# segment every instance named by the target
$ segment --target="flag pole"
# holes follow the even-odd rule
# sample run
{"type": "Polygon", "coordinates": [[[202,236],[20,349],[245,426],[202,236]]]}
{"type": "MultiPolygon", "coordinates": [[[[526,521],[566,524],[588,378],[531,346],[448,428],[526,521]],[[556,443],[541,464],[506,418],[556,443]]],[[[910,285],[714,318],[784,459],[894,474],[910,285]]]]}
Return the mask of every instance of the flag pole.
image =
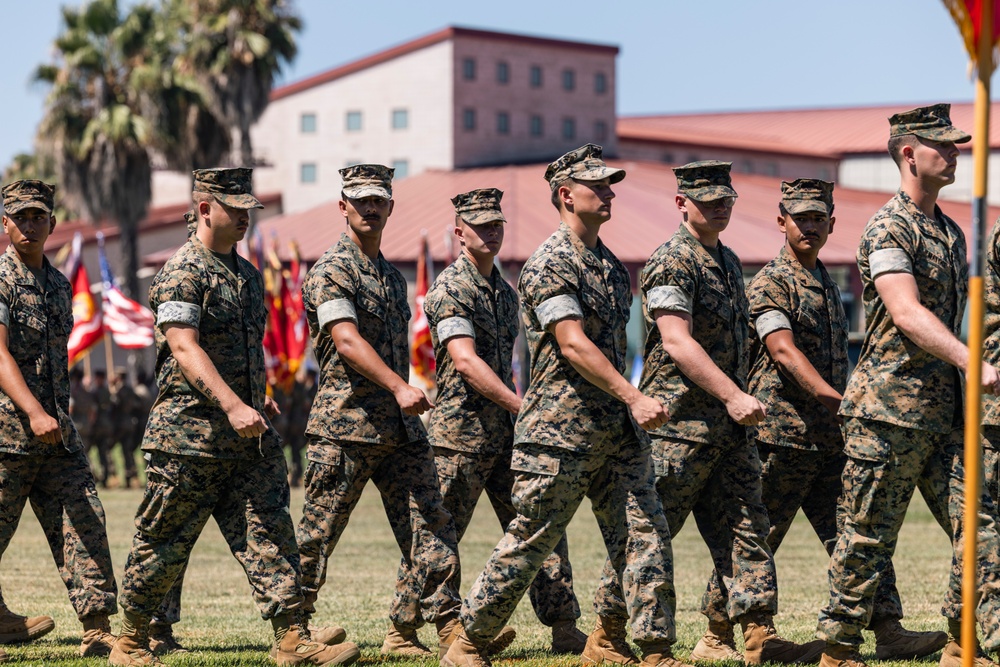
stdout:
{"type": "Polygon", "coordinates": [[[977,542],[979,524],[981,461],[981,424],[984,293],[983,271],[985,264],[985,222],[987,210],[987,177],[989,150],[990,82],[993,69],[993,48],[994,0],[979,2],[981,14],[977,50],[978,73],[976,81],[975,122],[973,137],[973,164],[972,245],[973,249],[969,284],[970,318],[964,445],[965,484],[964,549],[963,558],[961,639],[963,667],[973,667],[977,653],[976,612],[979,596],[977,542]]]}

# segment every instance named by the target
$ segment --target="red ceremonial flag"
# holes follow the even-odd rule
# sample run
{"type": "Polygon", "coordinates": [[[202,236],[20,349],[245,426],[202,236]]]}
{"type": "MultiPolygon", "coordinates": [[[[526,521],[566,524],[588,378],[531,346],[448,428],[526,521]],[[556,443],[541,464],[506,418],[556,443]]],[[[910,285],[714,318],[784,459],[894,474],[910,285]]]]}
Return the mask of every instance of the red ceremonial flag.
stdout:
{"type": "Polygon", "coordinates": [[[430,284],[432,280],[433,264],[429,251],[426,230],[421,230],[420,252],[417,259],[415,311],[411,325],[412,342],[411,347],[411,365],[415,374],[421,378],[428,386],[433,386],[435,382],[434,372],[435,368],[435,358],[429,325],[424,312],[424,301],[430,284]]]}
{"type": "Polygon", "coordinates": [[[90,289],[89,277],[80,257],[81,236],[79,232],[74,236],[72,258],[69,264],[69,278],[73,292],[72,300],[74,324],[68,340],[68,352],[69,366],[71,367],[81,360],[93,346],[103,340],[104,328],[101,311],[90,289]]]}
{"type": "Polygon", "coordinates": [[[944,0],[945,5],[951,14],[961,33],[967,51],[974,67],[979,68],[978,48],[979,40],[983,30],[982,19],[984,1],[993,3],[992,24],[987,35],[989,43],[992,47],[993,62],[987,63],[987,72],[991,73],[995,66],[997,58],[996,48],[1000,35],[1000,11],[997,11],[996,0],[944,0]]]}
{"type": "Polygon", "coordinates": [[[285,310],[283,296],[287,294],[280,262],[273,248],[268,249],[263,268],[265,283],[266,304],[269,312],[264,341],[267,363],[268,382],[273,386],[285,387],[289,380],[286,336],[287,330],[285,310]]]}
{"type": "Polygon", "coordinates": [[[301,289],[305,274],[305,268],[300,256],[297,244],[293,240],[290,244],[292,259],[291,266],[282,286],[282,302],[285,312],[285,322],[286,330],[285,337],[288,371],[290,384],[304,361],[308,345],[308,328],[301,289]]]}

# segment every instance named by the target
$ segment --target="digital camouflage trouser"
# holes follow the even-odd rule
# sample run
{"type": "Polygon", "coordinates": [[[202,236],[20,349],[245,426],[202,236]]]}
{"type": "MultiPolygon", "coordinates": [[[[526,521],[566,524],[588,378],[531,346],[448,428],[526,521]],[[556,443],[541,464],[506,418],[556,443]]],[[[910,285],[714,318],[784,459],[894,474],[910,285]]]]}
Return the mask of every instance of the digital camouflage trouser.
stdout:
{"type": "Polygon", "coordinates": [[[392,622],[403,627],[415,627],[457,614],[461,603],[457,588],[459,569],[455,528],[451,516],[442,505],[430,446],[423,440],[399,446],[312,440],[309,450],[322,446],[325,459],[336,463],[309,461],[304,479],[305,499],[303,514],[296,532],[301,554],[301,582],[306,614],[314,614],[318,592],[326,581],[328,562],[369,479],[379,490],[396,541],[402,554],[397,580],[397,592],[389,613],[392,622]],[[404,601],[419,599],[416,609],[404,601]]]}
{"type": "MultiPolygon", "coordinates": [[[[843,527],[831,560],[829,575],[832,599],[820,612],[817,636],[831,643],[858,645],[863,641],[861,631],[869,624],[873,599],[881,576],[890,563],[897,541],[898,533],[914,490],[919,488],[931,511],[953,541],[952,565],[942,613],[949,619],[961,618],[961,589],[965,479],[961,429],[945,434],[900,427],[872,420],[850,419],[845,424],[845,451],[849,457],[843,473],[843,527]]],[[[984,632],[983,647],[992,653],[1000,648],[1000,545],[993,501],[983,492],[978,531],[978,576],[981,598],[976,612],[984,632]]]]}
{"type": "MultiPolygon", "coordinates": [[[[481,495],[485,490],[503,531],[516,516],[511,496],[515,475],[511,468],[512,449],[508,447],[491,452],[479,453],[463,452],[434,446],[434,458],[443,504],[454,519],[458,540],[461,540],[472,519],[475,508],[481,495]]],[[[538,618],[546,627],[560,621],[574,621],[580,617],[580,608],[573,590],[573,576],[568,554],[568,545],[565,535],[541,566],[529,589],[529,599],[538,618]]],[[[403,598],[405,593],[415,589],[412,585],[397,586],[397,607],[410,607],[410,616],[418,617],[418,597],[403,598]]],[[[460,590],[460,581],[456,578],[455,588],[460,590]]]]}
{"type": "Polygon", "coordinates": [[[120,605],[125,609],[145,617],[156,615],[168,592],[186,566],[191,550],[209,518],[214,517],[233,554],[246,572],[254,599],[264,620],[293,611],[303,605],[297,580],[298,556],[290,513],[286,463],[283,456],[252,460],[219,459],[152,452],[146,471],[147,485],[136,518],[137,531],[126,564],[120,605]]]}
{"type": "MultiPolygon", "coordinates": [[[[800,507],[828,554],[832,555],[838,533],[838,505],[841,493],[841,478],[846,459],[842,452],[824,452],[780,446],[757,441],[757,447],[761,462],[762,496],[770,523],[767,543],[773,552],[777,552],[800,507]]],[[[895,574],[891,562],[883,574],[875,593],[872,621],[886,619],[901,619],[903,615],[902,605],[895,584],[895,574]]],[[[716,618],[725,615],[727,597],[714,572],[709,580],[704,602],[708,608],[714,610],[708,617],[716,618]]]]}
{"type": "Polygon", "coordinates": [[[104,509],[98,497],[94,479],[85,455],[82,451],[49,457],[0,453],[0,554],[5,552],[18,525],[25,503],[28,499],[42,528],[74,609],[81,620],[95,614],[115,614],[117,589],[109,550],[104,509]]]}
{"type": "Polygon", "coordinates": [[[670,537],[653,484],[653,470],[650,455],[633,436],[591,451],[581,452],[533,444],[515,445],[511,468],[516,472],[512,494],[516,514],[463,604],[462,622],[469,637],[478,644],[492,640],[505,624],[540,569],[565,535],[566,528],[585,496],[590,498],[609,556],[609,562],[624,584],[623,600],[609,615],[629,619],[634,641],[669,645],[675,642],[673,568],[670,537]]]}
{"type": "MultiPolygon", "coordinates": [[[[719,437],[711,444],[653,436],[653,459],[656,471],[656,485],[671,536],[679,532],[689,514],[693,513],[696,523],[713,559],[716,573],[720,573],[718,586],[728,591],[728,602],[724,609],[713,609],[703,597],[701,612],[713,620],[735,619],[750,611],[776,613],[777,603],[776,577],[773,556],[766,542],[769,529],[767,513],[761,497],[760,460],[755,445],[745,438],[743,428],[725,429],[728,442],[719,437]]],[[[610,567],[606,563],[597,595],[598,612],[604,614],[620,604],[619,583],[610,567]]]]}

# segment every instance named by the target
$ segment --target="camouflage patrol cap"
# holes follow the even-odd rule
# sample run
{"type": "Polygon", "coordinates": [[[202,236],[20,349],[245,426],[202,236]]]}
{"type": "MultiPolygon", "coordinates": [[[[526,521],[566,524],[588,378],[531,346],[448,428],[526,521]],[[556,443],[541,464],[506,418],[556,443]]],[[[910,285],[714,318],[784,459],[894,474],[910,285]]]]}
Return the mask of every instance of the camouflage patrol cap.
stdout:
{"type": "Polygon", "coordinates": [[[579,181],[596,181],[608,178],[611,184],[617,183],[625,178],[626,172],[622,169],[608,167],[603,159],[603,148],[595,144],[590,143],[567,153],[548,165],[545,174],[545,178],[553,190],[564,181],[568,179],[579,181]]]}
{"type": "Polygon", "coordinates": [[[972,140],[970,135],[952,125],[950,117],[950,104],[936,104],[925,107],[921,107],[893,115],[889,118],[890,128],[890,137],[912,134],[916,136],[934,141],[951,141],[955,143],[964,143],[972,140]]]}
{"type": "Polygon", "coordinates": [[[833,210],[833,183],[817,179],[801,178],[791,182],[782,181],[781,185],[782,197],[782,204],[788,213],[795,214],[810,211],[816,211],[828,214],[833,210]]]}
{"type": "Polygon", "coordinates": [[[707,160],[688,163],[682,166],[673,168],[678,184],[678,191],[682,194],[697,201],[710,201],[726,197],[738,197],[737,193],[731,186],[731,179],[730,172],[732,163],[712,160],[707,160]]]}
{"type": "Polygon", "coordinates": [[[194,183],[194,192],[198,192],[210,194],[219,202],[232,208],[242,209],[263,208],[262,204],[252,195],[252,168],[216,168],[214,169],[201,169],[193,171],[194,183]]]}
{"type": "Polygon", "coordinates": [[[8,215],[12,215],[22,210],[30,208],[37,208],[51,214],[54,207],[54,198],[55,186],[39,180],[19,180],[6,185],[2,189],[4,212],[8,215]]]}
{"type": "Polygon", "coordinates": [[[345,197],[356,199],[373,196],[388,199],[392,199],[392,190],[391,183],[394,173],[394,169],[383,165],[375,164],[361,164],[350,166],[339,170],[343,183],[342,187],[345,197]]]}
{"type": "Polygon", "coordinates": [[[507,222],[501,210],[500,204],[503,194],[501,190],[494,188],[483,188],[457,195],[451,199],[456,213],[466,224],[477,225],[495,221],[507,222]]]}

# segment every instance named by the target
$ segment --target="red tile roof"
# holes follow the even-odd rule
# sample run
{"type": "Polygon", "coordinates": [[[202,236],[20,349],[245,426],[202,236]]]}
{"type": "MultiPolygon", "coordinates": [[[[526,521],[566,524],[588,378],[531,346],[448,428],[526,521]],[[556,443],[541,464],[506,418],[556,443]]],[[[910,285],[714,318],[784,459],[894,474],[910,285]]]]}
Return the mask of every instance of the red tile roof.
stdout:
{"type": "MultiPolygon", "coordinates": [[[[559,224],[556,212],[549,202],[550,191],[542,176],[545,166],[538,164],[448,171],[427,171],[394,184],[395,207],[382,242],[382,252],[391,262],[415,263],[421,229],[427,229],[431,251],[436,263],[446,258],[445,236],[452,229],[454,214],[450,199],[456,194],[480,187],[497,187],[504,191],[502,206],[508,222],[501,260],[520,265],[559,224]]],[[[677,229],[681,218],[673,203],[676,182],[669,166],[658,163],[611,161],[627,171],[627,179],[616,185],[613,218],[602,231],[601,238],[620,259],[634,267],[643,265],[652,252],[677,229]]],[[[735,174],[733,183],[740,194],[729,229],[722,236],[723,242],[731,246],[748,266],[761,266],[775,256],[784,242],[775,222],[780,190],[780,179],[757,175],[735,174]]],[[[306,260],[315,261],[335,242],[346,227],[335,200],[306,211],[273,217],[261,222],[259,227],[265,238],[274,237],[287,258],[286,240],[297,239],[306,260]]],[[[821,256],[828,265],[854,265],[857,246],[865,223],[892,196],[886,193],[839,189],[835,193],[837,224],[821,256]]],[[[943,208],[969,233],[970,204],[961,202],[943,202],[943,208]]],[[[1000,215],[1000,207],[992,207],[989,214],[991,222],[1000,215]]]]}
{"type": "Polygon", "coordinates": [[[474,29],[454,26],[450,26],[441,30],[387,49],[374,54],[328,70],[307,78],[278,88],[272,91],[269,100],[274,101],[332,81],[393,59],[453,38],[460,37],[480,40],[501,41],[519,44],[607,53],[615,56],[619,51],[618,46],[585,42],[572,41],[474,29]]]}
{"type": "MultiPolygon", "coordinates": [[[[848,154],[885,153],[889,126],[887,120],[891,115],[921,105],[912,103],[903,103],[896,105],[886,106],[708,113],[620,117],[616,125],[620,141],[639,141],[723,148],[775,154],[839,159],[848,154]]],[[[969,132],[974,126],[974,108],[972,103],[952,104],[951,117],[955,125],[969,132]]],[[[1000,148],[1000,124],[993,122],[990,133],[990,147],[1000,148]]],[[[1000,112],[1000,102],[992,104],[993,118],[1000,112]]],[[[970,151],[971,143],[962,146],[970,151]]]]}

